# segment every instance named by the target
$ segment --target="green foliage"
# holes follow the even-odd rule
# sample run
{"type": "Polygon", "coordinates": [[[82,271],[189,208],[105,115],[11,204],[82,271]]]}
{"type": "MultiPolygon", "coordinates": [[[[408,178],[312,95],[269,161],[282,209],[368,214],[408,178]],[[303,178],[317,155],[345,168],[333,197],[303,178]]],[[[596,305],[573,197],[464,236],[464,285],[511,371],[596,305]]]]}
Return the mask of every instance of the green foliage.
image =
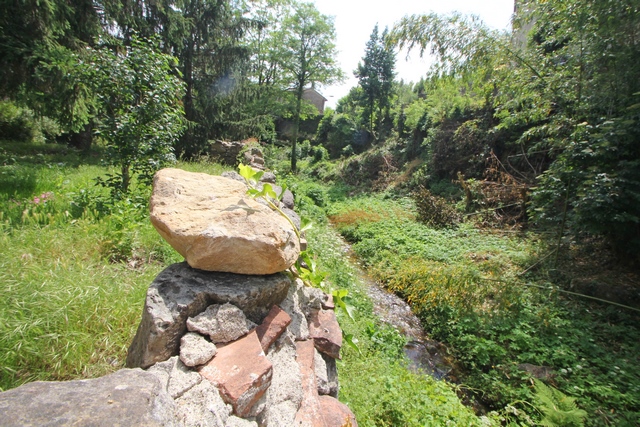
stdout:
{"type": "Polygon", "coordinates": [[[47,117],[43,117],[37,118],[34,112],[28,108],[18,106],[14,102],[7,100],[0,100],[0,139],[18,141],[41,143],[48,142],[52,142],[60,133],[60,129],[56,122],[47,117]]]}
{"type": "Polygon", "coordinates": [[[321,122],[318,129],[317,138],[318,142],[328,151],[331,158],[337,158],[344,154],[344,148],[356,146],[361,151],[364,146],[358,139],[359,133],[357,123],[349,116],[345,114],[335,113],[324,117],[321,122]]]}
{"type": "Polygon", "coordinates": [[[277,35],[279,49],[277,53],[279,60],[279,65],[283,73],[283,79],[295,88],[296,104],[293,116],[294,128],[292,139],[291,162],[291,171],[296,174],[297,168],[297,153],[296,148],[302,108],[302,96],[307,85],[314,87],[316,83],[323,84],[328,84],[342,79],[342,72],[336,63],[335,30],[332,18],[321,14],[312,3],[295,3],[292,10],[283,20],[281,29],[277,35]]]}
{"type": "Polygon", "coordinates": [[[542,382],[538,380],[535,383],[535,397],[538,403],[538,408],[544,413],[544,418],[540,421],[540,425],[548,427],[580,427],[584,425],[584,418],[588,415],[585,411],[578,408],[575,402],[575,398],[571,398],[554,388],[549,387],[542,382]]]}
{"type": "Polygon", "coordinates": [[[176,59],[159,52],[153,42],[148,42],[132,37],[131,46],[126,47],[123,52],[115,53],[106,47],[94,52],[93,61],[85,71],[85,77],[90,84],[94,85],[101,107],[100,135],[106,142],[107,164],[119,167],[119,172],[108,176],[99,182],[111,189],[114,196],[127,193],[133,176],[137,176],[139,182],[149,184],[155,172],[164,166],[175,161],[173,148],[185,127],[183,108],[180,101],[184,89],[181,81],[172,74],[176,59]]]}
{"type": "Polygon", "coordinates": [[[133,337],[140,314],[140,305],[149,284],[166,263],[180,261],[174,250],[160,237],[147,220],[147,194],[143,196],[145,203],[124,200],[100,213],[94,211],[100,198],[109,199],[105,189],[95,187],[95,178],[106,172],[105,168],[90,165],[95,152],[86,158],[79,157],[75,150],[52,144],[34,145],[24,142],[12,144],[2,143],[0,150],[0,234],[0,291],[6,296],[0,309],[0,389],[7,390],[29,381],[42,380],[66,380],[101,376],[123,367],[127,349],[133,337]],[[84,199],[84,207],[73,204],[84,199]]]}
{"type": "MultiPolygon", "coordinates": [[[[534,375],[523,368],[526,364],[549,368],[553,371],[548,380],[565,395],[574,397],[580,411],[586,411],[585,425],[633,425],[640,409],[637,391],[640,386],[637,363],[638,342],[637,315],[577,300],[563,298],[547,283],[545,274],[524,276],[520,273],[536,261],[539,243],[525,236],[509,236],[483,232],[466,224],[450,229],[435,230],[413,221],[410,200],[388,200],[380,197],[362,196],[331,204],[329,210],[331,220],[345,237],[352,242],[354,251],[369,267],[369,273],[378,281],[405,298],[422,321],[431,337],[446,343],[462,366],[461,381],[494,411],[491,417],[526,426],[545,418],[545,405],[537,400],[530,384],[534,375]]],[[[570,411],[570,406],[562,406],[557,402],[556,409],[570,411]]]]}
{"type": "Polygon", "coordinates": [[[359,100],[363,106],[362,121],[372,134],[380,128],[384,112],[389,110],[394,88],[393,84],[395,63],[395,53],[387,44],[387,29],[379,36],[377,23],[365,48],[365,54],[354,73],[357,78],[362,89],[362,99],[359,100]],[[374,113],[377,117],[374,121],[374,113]],[[373,128],[376,121],[376,129],[373,128]]]}
{"type": "MultiPolygon", "coordinates": [[[[319,220],[315,227],[307,233],[309,242],[317,251],[319,268],[328,272],[326,280],[332,287],[348,289],[351,302],[357,310],[357,315],[353,320],[343,312],[337,312],[345,335],[345,344],[342,350],[343,361],[339,363],[338,370],[341,387],[339,399],[349,405],[356,415],[359,426],[440,426],[444,425],[459,426],[485,426],[494,425],[490,419],[476,417],[471,410],[462,404],[449,384],[423,375],[417,375],[407,370],[402,349],[406,341],[394,328],[380,323],[374,314],[371,302],[366,295],[365,283],[360,279],[357,272],[344,255],[343,243],[331,227],[319,220]],[[357,340],[359,351],[346,344],[347,336],[357,340]]],[[[331,195],[330,200],[338,200],[344,196],[344,189],[333,188],[324,190],[331,195]]],[[[303,190],[310,183],[297,181],[295,187],[303,190]]],[[[310,212],[304,206],[300,212],[307,216],[310,212]]],[[[301,197],[298,191],[295,197],[301,197]]]]}

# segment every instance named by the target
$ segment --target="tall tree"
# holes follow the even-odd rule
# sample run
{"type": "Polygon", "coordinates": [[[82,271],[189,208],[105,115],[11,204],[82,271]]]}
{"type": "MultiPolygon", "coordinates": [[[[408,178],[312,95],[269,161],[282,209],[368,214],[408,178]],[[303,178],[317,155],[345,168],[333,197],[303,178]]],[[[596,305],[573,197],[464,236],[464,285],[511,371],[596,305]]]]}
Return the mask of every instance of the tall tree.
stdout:
{"type": "Polygon", "coordinates": [[[365,55],[353,74],[358,78],[360,87],[363,89],[363,100],[364,104],[363,117],[363,121],[367,123],[370,132],[375,135],[374,122],[374,116],[376,116],[378,128],[383,117],[383,112],[390,107],[393,88],[395,61],[395,52],[386,44],[387,34],[387,29],[383,33],[380,37],[378,33],[378,25],[376,24],[365,49],[365,55]]]}
{"type": "Polygon", "coordinates": [[[328,84],[342,78],[342,72],[336,63],[335,29],[332,18],[321,14],[312,3],[299,3],[294,6],[291,14],[285,18],[281,30],[277,36],[281,41],[279,55],[284,81],[290,82],[295,94],[294,123],[294,130],[292,140],[291,169],[295,174],[297,167],[296,149],[302,106],[302,98],[305,88],[319,84],[328,84]]]}

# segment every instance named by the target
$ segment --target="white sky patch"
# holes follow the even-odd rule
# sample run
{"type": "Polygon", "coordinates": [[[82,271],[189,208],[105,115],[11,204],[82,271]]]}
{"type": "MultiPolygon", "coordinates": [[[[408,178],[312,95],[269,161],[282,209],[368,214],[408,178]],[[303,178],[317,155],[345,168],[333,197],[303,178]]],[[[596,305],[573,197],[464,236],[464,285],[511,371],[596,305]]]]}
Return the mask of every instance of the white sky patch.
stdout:
{"type": "MultiPolygon", "coordinates": [[[[329,100],[327,104],[333,108],[339,99],[347,95],[350,89],[357,85],[357,79],[352,75],[364,54],[365,46],[377,22],[381,34],[385,27],[392,28],[404,15],[435,13],[446,14],[456,11],[467,15],[471,14],[479,16],[489,27],[500,30],[509,29],[514,6],[514,0],[375,0],[314,0],[315,5],[321,13],[335,17],[335,26],[337,34],[338,61],[346,76],[345,83],[319,88],[320,92],[329,100]]],[[[416,82],[427,73],[430,64],[428,58],[419,58],[419,51],[412,51],[409,62],[405,60],[406,52],[398,53],[396,64],[396,79],[416,82]]]]}

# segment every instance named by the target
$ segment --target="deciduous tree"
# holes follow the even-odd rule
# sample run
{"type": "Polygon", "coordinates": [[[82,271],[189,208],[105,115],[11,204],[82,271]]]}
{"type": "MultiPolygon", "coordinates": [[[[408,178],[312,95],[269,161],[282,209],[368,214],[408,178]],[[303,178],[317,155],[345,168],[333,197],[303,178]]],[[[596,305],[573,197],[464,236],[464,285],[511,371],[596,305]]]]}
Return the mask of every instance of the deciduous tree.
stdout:
{"type": "Polygon", "coordinates": [[[336,63],[335,29],[333,23],[333,19],[320,13],[311,3],[300,3],[295,5],[289,16],[285,18],[281,30],[277,36],[280,41],[278,54],[283,74],[283,80],[289,83],[295,94],[294,127],[291,156],[291,169],[295,174],[297,166],[296,148],[302,105],[302,97],[306,87],[318,84],[328,84],[342,78],[342,72],[336,63]]]}

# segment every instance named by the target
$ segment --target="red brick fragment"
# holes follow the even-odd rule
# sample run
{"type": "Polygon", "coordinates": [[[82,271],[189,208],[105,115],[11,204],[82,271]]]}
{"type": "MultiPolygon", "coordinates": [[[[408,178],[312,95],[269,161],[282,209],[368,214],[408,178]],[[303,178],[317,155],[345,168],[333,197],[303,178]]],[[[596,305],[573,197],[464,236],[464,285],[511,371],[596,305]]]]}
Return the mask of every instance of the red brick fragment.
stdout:
{"type": "Polygon", "coordinates": [[[347,406],[336,399],[330,396],[323,395],[318,397],[321,410],[321,414],[325,427],[357,427],[357,422],[354,414],[347,406]]]}
{"type": "Polygon", "coordinates": [[[257,336],[261,344],[263,351],[267,352],[270,346],[280,337],[292,320],[290,316],[286,312],[276,305],[274,305],[265,319],[256,329],[257,336]]]}
{"type": "Polygon", "coordinates": [[[310,338],[313,339],[316,349],[321,352],[335,359],[340,359],[340,350],[342,343],[342,333],[335,314],[334,310],[312,310],[308,320],[310,338]]]}
{"type": "Polygon", "coordinates": [[[303,426],[324,427],[324,421],[321,415],[321,410],[318,398],[317,388],[314,367],[314,344],[311,339],[306,341],[300,341],[296,342],[296,355],[297,361],[300,367],[303,393],[303,397],[300,408],[296,414],[295,421],[295,426],[303,426]]]}
{"type": "Polygon", "coordinates": [[[241,417],[247,417],[252,407],[270,386],[272,374],[272,364],[266,357],[255,330],[244,337],[223,347],[219,347],[216,356],[206,364],[201,367],[199,371],[202,376],[217,386],[224,401],[232,405],[235,414],[241,417]]]}

